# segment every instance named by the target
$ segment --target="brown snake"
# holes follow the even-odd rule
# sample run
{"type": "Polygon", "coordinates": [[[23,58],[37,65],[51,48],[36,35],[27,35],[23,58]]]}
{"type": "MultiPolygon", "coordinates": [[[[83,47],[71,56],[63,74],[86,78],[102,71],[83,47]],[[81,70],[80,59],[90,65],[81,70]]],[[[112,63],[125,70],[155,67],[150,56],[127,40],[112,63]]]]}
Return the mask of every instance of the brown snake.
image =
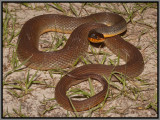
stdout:
{"type": "Polygon", "coordinates": [[[115,54],[127,62],[123,65],[116,66],[97,64],[90,64],[82,66],[73,70],[63,77],[57,85],[55,91],[55,97],[58,103],[67,110],[74,111],[73,108],[74,105],[76,111],[82,111],[86,110],[95,106],[104,100],[108,86],[107,81],[101,76],[104,75],[108,77],[113,71],[121,73],[127,76],[132,78],[137,76],[141,74],[144,68],[144,63],[143,58],[141,54],[138,49],[129,43],[125,41],[118,35],[126,30],[126,21],[120,16],[116,14],[112,13],[102,12],[79,18],[65,16],[63,15],[51,14],[38,16],[31,19],[26,22],[22,28],[19,36],[17,52],[19,60],[22,62],[28,59],[25,65],[31,68],[40,70],[44,70],[64,68],[70,67],[80,56],[84,56],[88,49],[89,43],[88,36],[94,38],[98,36],[104,37],[108,37],[104,42],[107,47],[115,54]],[[97,94],[88,99],[81,101],[71,100],[72,106],[69,99],[66,95],[66,91],[72,86],[82,82],[88,78],[88,77],[93,78],[99,81],[103,86],[103,90],[97,94]],[[57,51],[51,52],[44,52],[38,50],[38,44],[40,35],[49,31],[54,31],[68,33],[72,33],[63,49],[57,51]]]}

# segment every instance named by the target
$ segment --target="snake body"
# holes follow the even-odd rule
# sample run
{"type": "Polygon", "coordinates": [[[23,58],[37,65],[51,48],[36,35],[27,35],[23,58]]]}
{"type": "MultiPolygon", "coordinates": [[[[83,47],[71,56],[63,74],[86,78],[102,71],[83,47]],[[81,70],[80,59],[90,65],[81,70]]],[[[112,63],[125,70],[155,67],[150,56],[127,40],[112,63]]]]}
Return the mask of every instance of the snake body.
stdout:
{"type": "Polygon", "coordinates": [[[88,39],[88,35],[92,33],[91,31],[102,35],[109,38],[104,41],[106,45],[113,53],[117,55],[121,58],[127,62],[123,65],[116,66],[97,64],[91,64],[79,67],[70,72],[62,78],[56,87],[55,92],[55,97],[58,103],[63,107],[68,110],[73,111],[73,105],[76,111],[81,111],[86,110],[95,106],[104,100],[105,95],[108,87],[107,83],[101,75],[109,76],[113,71],[116,71],[130,77],[135,77],[142,73],[144,66],[143,58],[141,54],[138,49],[129,43],[125,41],[118,35],[126,30],[126,23],[122,16],[112,13],[102,12],[79,18],[65,16],[63,15],[51,14],[38,16],[31,19],[26,22],[22,28],[19,36],[17,52],[19,60],[22,62],[28,59],[25,65],[29,67],[34,69],[45,70],[62,68],[66,68],[72,65],[79,56],[84,56],[88,49],[89,42],[88,39]],[[101,82],[103,86],[103,90],[94,96],[88,99],[81,101],[72,100],[70,101],[66,95],[66,91],[72,86],[84,81],[87,77],[93,78],[101,82]],[[43,52],[38,50],[38,46],[39,36],[44,33],[49,31],[54,31],[68,33],[72,33],[63,49],[57,51],[51,52],[43,52]]]}

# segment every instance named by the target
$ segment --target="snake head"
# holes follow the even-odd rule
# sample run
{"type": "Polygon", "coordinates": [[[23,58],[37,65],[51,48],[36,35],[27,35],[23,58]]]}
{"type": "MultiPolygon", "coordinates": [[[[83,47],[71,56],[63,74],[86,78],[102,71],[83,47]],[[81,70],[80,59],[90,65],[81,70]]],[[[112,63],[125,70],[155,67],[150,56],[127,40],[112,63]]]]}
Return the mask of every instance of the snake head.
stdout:
{"type": "Polygon", "coordinates": [[[88,38],[91,42],[96,43],[103,42],[105,39],[103,35],[104,34],[99,33],[94,30],[91,30],[89,33],[88,38]]]}

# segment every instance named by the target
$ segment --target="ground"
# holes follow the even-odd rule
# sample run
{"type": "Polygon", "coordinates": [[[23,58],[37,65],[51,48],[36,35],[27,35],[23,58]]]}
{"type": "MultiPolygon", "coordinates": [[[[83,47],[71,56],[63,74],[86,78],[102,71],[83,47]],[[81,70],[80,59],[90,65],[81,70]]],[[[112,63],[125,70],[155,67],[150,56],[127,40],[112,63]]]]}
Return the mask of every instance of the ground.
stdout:
{"type": "MultiPolygon", "coordinates": [[[[3,3],[3,94],[3,117],[157,117],[157,4],[155,3],[3,3]],[[71,112],[66,110],[59,106],[54,97],[55,87],[62,76],[76,67],[84,65],[86,60],[87,63],[97,63],[97,61],[102,61],[106,64],[116,63],[117,57],[105,47],[97,48],[90,45],[86,56],[83,61],[79,61],[73,68],[64,70],[56,71],[51,70],[47,71],[39,71],[28,68],[21,64],[18,60],[16,53],[17,42],[19,33],[24,23],[35,16],[46,14],[60,14],[77,17],[86,16],[94,13],[103,12],[114,12],[124,17],[127,22],[127,32],[122,37],[129,42],[138,48],[143,55],[145,66],[143,73],[132,81],[127,81],[125,86],[121,83],[117,82],[111,85],[110,85],[108,97],[105,103],[87,111],[79,112],[71,112]]],[[[49,32],[41,36],[40,41],[39,49],[44,51],[60,49],[64,46],[70,34],[62,34],[53,32],[49,32]]],[[[79,88],[89,93],[90,86],[88,82],[85,82],[73,87],[72,91],[75,88],[79,88]]],[[[98,82],[92,81],[96,93],[101,90],[101,86],[98,82]]],[[[84,92],[78,92],[82,94],[84,92]]]]}

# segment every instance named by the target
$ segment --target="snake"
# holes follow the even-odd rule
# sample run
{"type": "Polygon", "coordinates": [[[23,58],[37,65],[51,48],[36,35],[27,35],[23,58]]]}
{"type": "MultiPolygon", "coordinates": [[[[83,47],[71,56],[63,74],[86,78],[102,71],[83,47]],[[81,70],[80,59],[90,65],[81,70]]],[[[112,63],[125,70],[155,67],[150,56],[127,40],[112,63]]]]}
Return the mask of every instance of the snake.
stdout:
{"type": "MultiPolygon", "coordinates": [[[[102,102],[106,98],[106,94],[108,90],[108,83],[105,78],[110,76],[113,72],[117,75],[123,75],[127,78],[133,78],[139,76],[143,72],[144,68],[144,62],[143,57],[140,51],[133,45],[123,39],[120,34],[126,31],[127,27],[127,23],[123,17],[115,13],[107,12],[102,12],[96,13],[86,16],[82,17],[72,17],[64,15],[54,14],[46,14],[34,17],[28,20],[23,26],[20,32],[18,39],[17,53],[18,59],[22,62],[28,67],[33,69],[42,70],[59,69],[63,69],[72,67],[76,60],[81,58],[85,56],[89,46],[90,42],[103,42],[114,54],[118,56],[127,63],[120,65],[113,66],[115,65],[95,64],[87,64],[83,66],[76,68],[65,75],[61,79],[56,86],[55,91],[55,96],[56,100],[61,106],[67,110],[72,111],[84,111],[96,106],[102,102]],[[70,87],[78,84],[84,81],[88,80],[88,78],[94,79],[101,83],[103,88],[100,92],[86,99],[82,100],[73,100],[69,97],[66,94],[70,87]],[[62,49],[56,51],[52,51],[48,52],[40,51],[38,47],[39,41],[39,37],[43,34],[50,31],[52,31],[70,34],[70,36],[67,41],[65,45],[62,49]]],[[[116,79],[115,75],[113,73],[113,79],[116,79]]]]}

